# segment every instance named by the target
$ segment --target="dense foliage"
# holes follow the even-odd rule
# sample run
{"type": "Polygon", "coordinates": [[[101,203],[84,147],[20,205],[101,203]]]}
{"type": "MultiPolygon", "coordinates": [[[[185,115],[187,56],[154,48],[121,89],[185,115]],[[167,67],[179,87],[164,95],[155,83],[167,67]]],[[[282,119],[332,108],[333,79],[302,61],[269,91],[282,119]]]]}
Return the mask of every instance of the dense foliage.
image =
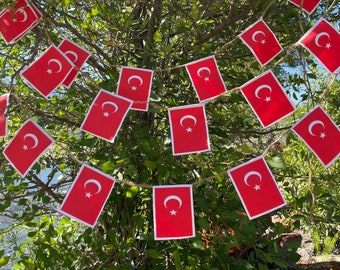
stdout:
{"type": "MultiPolygon", "coordinates": [[[[226,0],[222,1],[202,0],[103,1],[99,0],[73,0],[53,1],[33,0],[44,17],[36,27],[16,44],[8,45],[0,40],[0,79],[1,93],[10,93],[9,120],[9,135],[1,139],[0,146],[4,147],[28,118],[35,119],[57,142],[33,167],[26,178],[22,178],[1,155],[0,202],[1,227],[0,265],[12,264],[16,269],[268,269],[273,266],[286,268],[300,258],[296,253],[298,243],[280,245],[279,236],[297,229],[318,230],[320,241],[336,232],[336,224],[340,219],[339,203],[340,165],[339,160],[326,170],[303,142],[289,130],[314,104],[320,104],[339,126],[339,81],[320,66],[315,58],[295,42],[322,16],[338,27],[340,8],[338,0],[324,0],[310,16],[286,0],[226,0]],[[176,157],[172,155],[167,108],[198,103],[197,98],[183,65],[213,53],[216,57],[223,78],[228,89],[226,94],[206,104],[211,144],[211,152],[176,157]],[[80,126],[93,99],[101,88],[115,93],[121,65],[155,70],[149,112],[129,111],[114,144],[80,131],[80,126]],[[19,73],[51,44],[58,45],[65,37],[75,41],[93,54],[70,89],[60,88],[47,100],[23,82],[19,73]],[[246,215],[237,194],[226,173],[227,170],[259,155],[265,156],[288,203],[286,207],[274,212],[283,221],[274,223],[269,215],[250,221],[246,215]],[[152,203],[151,185],[156,185],[193,183],[196,230],[196,237],[188,240],[154,241],[153,236],[152,203]],[[91,229],[56,212],[83,162],[115,177],[117,182],[95,228],[91,229]],[[264,130],[239,91],[240,86],[268,69],[272,69],[297,107],[295,113],[269,128],[264,130]],[[237,36],[262,16],[275,33],[284,49],[282,53],[263,68],[237,36]]],[[[1,7],[13,7],[14,0],[4,0],[1,7]]]]}

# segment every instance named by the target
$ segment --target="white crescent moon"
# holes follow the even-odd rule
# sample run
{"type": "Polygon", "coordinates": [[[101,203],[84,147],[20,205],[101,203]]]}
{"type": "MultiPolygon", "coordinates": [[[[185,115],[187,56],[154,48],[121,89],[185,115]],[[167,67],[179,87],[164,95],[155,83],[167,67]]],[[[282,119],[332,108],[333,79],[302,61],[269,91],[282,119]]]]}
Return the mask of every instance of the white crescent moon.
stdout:
{"type": "Polygon", "coordinates": [[[262,31],[255,31],[252,35],[252,40],[255,42],[261,42],[257,40],[256,39],[257,35],[261,34],[262,35],[265,37],[265,33],[262,31]]]}
{"type": "Polygon", "coordinates": [[[197,121],[197,120],[194,116],[190,115],[187,115],[183,116],[180,120],[180,124],[183,128],[184,127],[183,124],[184,120],[189,119],[193,120],[194,122],[194,126],[196,125],[197,121]]]}
{"type": "Polygon", "coordinates": [[[317,36],[316,34],[315,40],[315,44],[319,47],[325,47],[321,45],[320,46],[319,40],[321,37],[326,36],[328,37],[328,40],[330,40],[330,35],[326,32],[323,32],[319,33],[317,36]]]}
{"type": "Polygon", "coordinates": [[[28,16],[26,12],[23,8],[20,8],[16,10],[14,14],[14,15],[18,16],[16,15],[18,11],[19,12],[23,14],[24,18],[21,20],[16,22],[26,22],[28,18],[28,16]]]}
{"type": "Polygon", "coordinates": [[[32,139],[33,139],[34,143],[34,145],[30,148],[32,149],[36,148],[39,142],[39,141],[36,135],[35,135],[31,133],[27,133],[24,137],[24,142],[28,137],[32,139]]]}
{"type": "Polygon", "coordinates": [[[62,63],[58,60],[54,58],[52,60],[51,58],[48,62],[48,67],[51,63],[55,63],[58,65],[58,69],[59,70],[55,71],[55,73],[59,73],[62,69],[62,63]]]}
{"type": "Polygon", "coordinates": [[[248,184],[248,178],[253,175],[258,176],[261,182],[262,180],[262,176],[259,172],[255,171],[251,171],[247,173],[244,177],[244,182],[247,186],[251,186],[248,184]]]}
{"type": "Polygon", "coordinates": [[[70,51],[67,51],[63,54],[68,55],[69,54],[73,56],[74,58],[74,60],[69,59],[74,63],[78,60],[78,54],[76,52],[72,51],[68,50],[70,51]]]}
{"type": "Polygon", "coordinates": [[[134,75],[133,75],[129,77],[128,80],[128,84],[132,84],[130,83],[132,79],[136,79],[139,80],[140,84],[139,86],[141,86],[143,84],[143,80],[140,76],[134,75]]]}
{"type": "Polygon", "coordinates": [[[175,195],[171,195],[167,197],[166,198],[163,203],[165,208],[169,209],[168,208],[167,205],[168,201],[173,200],[174,200],[178,201],[179,205],[178,209],[181,208],[182,204],[182,202],[181,198],[175,195]]]}
{"type": "Polygon", "coordinates": [[[119,108],[117,104],[111,101],[106,101],[102,103],[102,108],[103,110],[105,105],[109,105],[113,107],[114,107],[114,109],[113,113],[116,113],[114,112],[118,111],[119,108]]]}
{"type": "Polygon", "coordinates": [[[97,192],[94,194],[97,194],[101,191],[102,187],[99,181],[94,179],[90,179],[86,181],[85,181],[84,185],[84,189],[86,189],[87,185],[91,183],[96,185],[97,187],[97,192]]]}
{"type": "Polygon", "coordinates": [[[316,136],[313,132],[312,130],[315,125],[319,124],[323,126],[324,129],[325,126],[323,122],[319,120],[314,120],[316,121],[311,122],[308,127],[308,131],[312,136],[316,136]]]}
{"type": "Polygon", "coordinates": [[[269,89],[270,93],[272,93],[272,89],[269,85],[265,84],[263,85],[262,85],[256,88],[255,92],[255,96],[259,99],[261,99],[259,95],[259,92],[264,89],[269,89]]]}
{"type": "Polygon", "coordinates": [[[197,75],[202,78],[201,74],[199,74],[203,71],[207,71],[209,75],[211,74],[211,70],[207,67],[202,67],[197,70],[197,75]]]}

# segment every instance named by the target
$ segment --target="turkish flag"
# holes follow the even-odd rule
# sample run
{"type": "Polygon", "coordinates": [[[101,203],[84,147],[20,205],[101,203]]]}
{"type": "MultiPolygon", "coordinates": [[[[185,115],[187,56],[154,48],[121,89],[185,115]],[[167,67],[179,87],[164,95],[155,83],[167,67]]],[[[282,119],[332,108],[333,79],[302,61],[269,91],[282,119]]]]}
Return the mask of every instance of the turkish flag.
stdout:
{"type": "Polygon", "coordinates": [[[135,68],[129,67],[122,67],[120,73],[117,92],[118,95],[125,97],[133,101],[132,109],[136,110],[147,111],[148,109],[150,92],[151,90],[153,75],[153,71],[148,69],[135,68]]]}
{"type": "Polygon", "coordinates": [[[326,68],[330,73],[335,73],[340,66],[340,35],[338,31],[328,22],[324,19],[320,19],[298,42],[304,47],[318,59],[326,68]]]}
{"type": "Polygon", "coordinates": [[[107,175],[96,169],[86,165],[83,165],[62,203],[58,211],[63,214],[79,221],[84,224],[93,228],[96,224],[100,214],[104,207],[114,186],[115,181],[111,176],[107,175]]]}
{"type": "Polygon", "coordinates": [[[193,204],[192,185],[165,185],[163,186],[153,186],[153,209],[154,229],[155,231],[154,236],[155,240],[179,239],[195,237],[195,232],[194,215],[193,204]]]}
{"type": "Polygon", "coordinates": [[[286,203],[272,174],[264,158],[261,156],[228,170],[228,173],[250,220],[273,211],[286,205],[286,203]]]}
{"type": "Polygon", "coordinates": [[[309,112],[297,123],[292,127],[292,131],[296,133],[307,145],[314,153],[325,167],[329,166],[339,157],[340,153],[340,131],[338,127],[322,108],[318,104],[309,112]]]}
{"type": "Polygon", "coordinates": [[[91,54],[87,51],[75,43],[67,39],[64,39],[59,45],[58,47],[64,54],[74,65],[75,66],[70,73],[63,82],[62,84],[67,88],[69,88],[77,76],[79,72],[78,70],[80,70],[83,66],[91,54]]]}
{"type": "Polygon", "coordinates": [[[73,64],[58,48],[53,45],[51,45],[40,57],[21,73],[21,75],[29,85],[30,85],[46,98],[53,91],[62,83],[69,74],[73,68],[73,64]]]}
{"type": "Polygon", "coordinates": [[[54,141],[40,126],[30,119],[24,123],[15,136],[5,148],[3,153],[6,158],[11,164],[19,173],[22,177],[26,177],[25,176],[34,164],[39,158],[54,142],[54,141]]]}
{"type": "Polygon", "coordinates": [[[249,104],[261,123],[263,127],[267,127],[273,124],[295,111],[295,108],[289,99],[285,92],[283,88],[271,70],[270,70],[253,79],[241,87],[241,91],[244,96],[249,104]]]}
{"type": "Polygon", "coordinates": [[[200,102],[203,102],[218,97],[226,92],[226,87],[219,71],[216,60],[214,56],[208,56],[208,57],[186,64],[185,66],[197,95],[200,102]]]}
{"type": "Polygon", "coordinates": [[[7,135],[7,120],[6,113],[9,100],[9,94],[4,94],[0,96],[0,136],[2,137],[7,135]]]}
{"type": "Polygon", "coordinates": [[[170,121],[171,136],[172,142],[172,147],[173,155],[178,155],[202,152],[210,150],[210,146],[207,122],[206,118],[205,109],[203,104],[199,104],[197,105],[193,105],[169,108],[168,113],[170,121]]]}
{"type": "Polygon", "coordinates": [[[39,10],[31,3],[25,0],[19,0],[15,6],[15,10],[11,11],[7,9],[2,10],[0,14],[0,31],[6,43],[8,44],[16,42],[34,27],[38,23],[42,16],[39,10]]]}
{"type": "Polygon", "coordinates": [[[101,89],[98,94],[94,100],[86,117],[81,127],[82,130],[108,141],[113,142],[122,124],[122,123],[132,104],[132,101],[128,99],[112,93],[105,90],[101,89]]]}
{"type": "Polygon", "coordinates": [[[322,0],[288,0],[288,1],[297,6],[302,8],[304,10],[309,14],[310,14],[314,11],[321,1],[322,0]]]}
{"type": "Polygon", "coordinates": [[[239,35],[240,38],[247,46],[249,48],[260,63],[262,67],[269,62],[283,50],[276,37],[272,31],[262,19],[260,19],[246,29],[244,32],[239,35]]]}

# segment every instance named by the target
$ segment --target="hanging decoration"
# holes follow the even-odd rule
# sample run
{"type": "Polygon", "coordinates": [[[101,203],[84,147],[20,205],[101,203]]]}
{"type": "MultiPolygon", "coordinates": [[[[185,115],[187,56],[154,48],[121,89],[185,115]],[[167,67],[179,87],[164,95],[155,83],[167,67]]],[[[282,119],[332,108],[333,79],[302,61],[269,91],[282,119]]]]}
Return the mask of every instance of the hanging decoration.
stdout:
{"type": "Polygon", "coordinates": [[[3,137],[7,135],[8,129],[7,121],[8,117],[6,115],[7,108],[9,100],[9,94],[4,94],[0,96],[0,137],[3,137]]]}

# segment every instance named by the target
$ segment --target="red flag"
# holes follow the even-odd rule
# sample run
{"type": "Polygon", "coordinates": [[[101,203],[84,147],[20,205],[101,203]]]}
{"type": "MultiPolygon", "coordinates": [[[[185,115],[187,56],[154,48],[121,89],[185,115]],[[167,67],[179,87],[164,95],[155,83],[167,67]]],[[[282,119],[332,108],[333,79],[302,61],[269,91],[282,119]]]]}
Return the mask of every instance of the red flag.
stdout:
{"type": "Polygon", "coordinates": [[[170,108],[168,111],[170,122],[172,145],[172,150],[174,155],[178,155],[202,152],[210,150],[209,136],[207,123],[204,105],[199,103],[198,105],[193,105],[170,108]]]}
{"type": "Polygon", "coordinates": [[[319,4],[322,1],[320,0],[288,0],[288,1],[297,6],[300,7],[304,10],[309,14],[313,13],[313,12],[319,4]]]}
{"type": "Polygon", "coordinates": [[[128,99],[101,89],[98,94],[94,100],[86,117],[81,127],[82,130],[108,141],[113,142],[120,128],[125,117],[132,104],[132,101],[128,99]]]}
{"type": "Polygon", "coordinates": [[[2,137],[7,135],[7,120],[6,113],[9,100],[9,94],[4,94],[0,96],[0,136],[2,137]]]}
{"type": "Polygon", "coordinates": [[[298,42],[304,47],[311,53],[326,67],[329,72],[334,73],[339,69],[340,65],[340,35],[336,29],[328,22],[324,19],[320,19],[298,42]]]}
{"type": "Polygon", "coordinates": [[[226,87],[223,81],[214,56],[208,56],[208,57],[186,64],[185,66],[197,95],[200,102],[203,102],[218,97],[226,92],[226,87]]]}
{"type": "Polygon", "coordinates": [[[249,48],[260,63],[263,66],[269,62],[283,50],[276,37],[272,31],[262,19],[259,20],[246,29],[243,33],[239,35],[241,39],[247,46],[249,48]]]}
{"type": "Polygon", "coordinates": [[[60,85],[65,79],[71,71],[73,67],[72,63],[58,48],[53,45],[51,45],[40,57],[21,73],[21,75],[26,81],[29,84],[45,97],[46,97],[60,85]]]}
{"type": "Polygon", "coordinates": [[[154,228],[155,232],[154,236],[155,240],[179,239],[195,237],[194,213],[193,204],[192,185],[168,185],[164,186],[153,186],[153,210],[154,228]]]}
{"type": "Polygon", "coordinates": [[[228,173],[246,211],[250,220],[273,211],[286,205],[286,203],[268,166],[263,157],[261,156],[233,168],[228,171],[228,173]]]}
{"type": "Polygon", "coordinates": [[[148,105],[151,87],[152,85],[153,72],[152,70],[137,68],[126,67],[122,67],[120,74],[118,85],[117,94],[121,96],[125,97],[133,101],[134,101],[131,109],[144,111],[148,111],[148,105]]]}
{"type": "Polygon", "coordinates": [[[93,228],[96,224],[100,214],[104,207],[114,186],[115,180],[111,176],[107,175],[96,169],[86,165],[83,165],[78,174],[60,207],[59,212],[77,220],[88,226],[93,228]]]}
{"type": "Polygon", "coordinates": [[[63,86],[69,88],[77,76],[79,72],[78,70],[80,70],[83,66],[91,54],[87,51],[75,43],[67,39],[64,39],[60,44],[58,47],[68,58],[74,65],[75,66],[67,77],[63,82],[63,86]]]}
{"type": "Polygon", "coordinates": [[[329,166],[339,157],[340,153],[340,130],[333,121],[318,104],[297,123],[291,128],[307,145],[314,153],[325,167],[329,166]]]}
{"type": "Polygon", "coordinates": [[[0,14],[0,31],[4,39],[7,44],[11,43],[16,42],[34,27],[39,21],[42,16],[40,12],[32,3],[28,3],[28,1],[24,0],[20,0],[16,3],[14,11],[11,11],[7,9],[2,10],[0,14]]]}
{"type": "Polygon", "coordinates": [[[241,87],[241,91],[244,96],[249,104],[261,123],[263,127],[267,127],[273,124],[295,111],[295,108],[289,99],[281,85],[278,81],[271,70],[270,70],[253,79],[241,87]]]}
{"type": "Polygon", "coordinates": [[[15,136],[11,141],[6,147],[3,152],[4,156],[19,173],[22,177],[26,177],[25,176],[34,164],[45,151],[53,144],[54,140],[37,124],[32,120],[27,120],[24,124],[19,130],[15,136]]]}

